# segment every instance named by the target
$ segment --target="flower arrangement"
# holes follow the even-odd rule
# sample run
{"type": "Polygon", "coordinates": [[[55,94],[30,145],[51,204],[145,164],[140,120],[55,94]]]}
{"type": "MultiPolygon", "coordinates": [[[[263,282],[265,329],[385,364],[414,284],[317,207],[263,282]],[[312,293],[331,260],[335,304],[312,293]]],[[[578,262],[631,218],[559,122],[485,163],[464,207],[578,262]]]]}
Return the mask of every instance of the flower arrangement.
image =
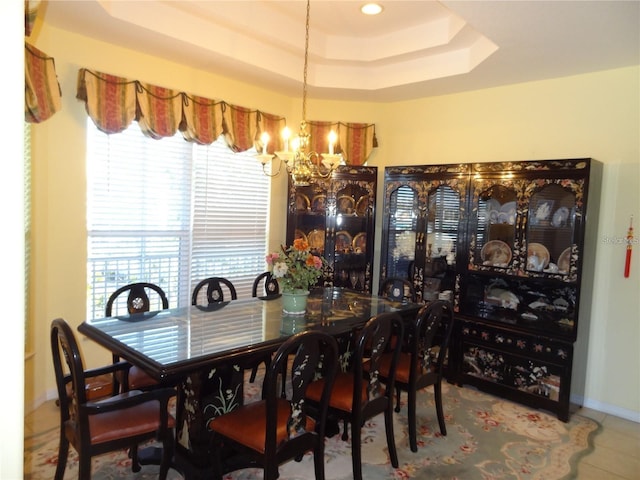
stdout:
{"type": "Polygon", "coordinates": [[[317,281],[322,275],[327,262],[324,259],[311,253],[309,244],[306,240],[299,238],[294,240],[293,245],[288,247],[282,246],[280,252],[271,253],[265,257],[270,270],[277,279],[284,292],[293,292],[296,290],[309,290],[317,281]]]}

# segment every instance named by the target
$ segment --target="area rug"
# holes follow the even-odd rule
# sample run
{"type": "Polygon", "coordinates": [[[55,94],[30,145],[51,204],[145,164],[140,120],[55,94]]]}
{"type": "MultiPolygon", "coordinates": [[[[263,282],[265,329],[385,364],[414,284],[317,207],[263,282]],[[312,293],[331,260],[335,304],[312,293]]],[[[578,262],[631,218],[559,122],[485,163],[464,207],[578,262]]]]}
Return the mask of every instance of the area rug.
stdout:
{"type": "MultiPolygon", "coordinates": [[[[363,478],[370,480],[392,479],[509,480],[554,480],[574,478],[578,460],[593,449],[593,438],[600,428],[598,422],[575,413],[567,424],[552,415],[498,398],[468,387],[458,387],[444,383],[443,390],[447,430],[447,436],[441,436],[437,422],[431,386],[418,394],[418,453],[412,453],[409,448],[406,404],[395,417],[394,428],[400,464],[398,469],[392,468],[388,458],[382,415],[366,423],[362,433],[363,478]]],[[[25,438],[25,480],[48,480],[53,478],[57,459],[58,429],[54,429],[25,438]]],[[[130,470],[130,461],[125,451],[94,457],[92,463],[92,479],[96,480],[157,478],[158,467],[145,466],[136,475],[130,470]]],[[[327,480],[351,480],[352,476],[350,441],[342,441],[339,434],[326,440],[325,471],[327,480]]],[[[280,466],[280,480],[305,480],[314,478],[312,454],[307,454],[300,463],[292,461],[280,466]]],[[[227,475],[224,480],[254,480],[262,478],[262,470],[246,469],[227,475]]],[[[64,479],[77,479],[77,456],[72,447],[64,479]]],[[[256,383],[248,385],[246,395],[250,398],[259,394],[256,383]]],[[[181,479],[180,475],[172,469],[168,479],[181,479]]]]}

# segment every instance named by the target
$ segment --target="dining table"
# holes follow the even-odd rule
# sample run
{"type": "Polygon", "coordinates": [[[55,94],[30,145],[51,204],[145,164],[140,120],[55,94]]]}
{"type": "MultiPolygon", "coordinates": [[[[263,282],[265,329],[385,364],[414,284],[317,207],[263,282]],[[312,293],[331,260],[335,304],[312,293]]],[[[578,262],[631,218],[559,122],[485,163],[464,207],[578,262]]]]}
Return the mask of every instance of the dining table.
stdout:
{"type": "Polygon", "coordinates": [[[185,478],[194,479],[208,477],[212,463],[211,434],[206,427],[211,419],[234,409],[243,403],[246,370],[275,351],[289,337],[298,332],[311,329],[327,332],[336,338],[342,355],[341,366],[346,369],[354,332],[358,331],[371,317],[384,312],[396,312],[408,322],[412,322],[423,305],[406,301],[395,301],[365,292],[335,287],[324,287],[311,290],[304,314],[291,315],[283,312],[280,295],[240,299],[203,306],[194,305],[157,311],[86,320],[78,328],[79,332],[132,364],[144,369],[148,374],[163,384],[175,386],[177,391],[175,465],[185,478]]]}

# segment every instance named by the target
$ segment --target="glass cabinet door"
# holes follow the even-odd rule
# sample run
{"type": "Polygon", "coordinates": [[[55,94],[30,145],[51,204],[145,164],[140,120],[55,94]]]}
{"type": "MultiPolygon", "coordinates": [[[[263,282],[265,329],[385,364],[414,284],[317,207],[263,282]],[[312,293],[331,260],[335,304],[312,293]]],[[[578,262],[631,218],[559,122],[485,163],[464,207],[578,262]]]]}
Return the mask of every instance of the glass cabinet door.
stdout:
{"type": "Polygon", "coordinates": [[[427,247],[428,257],[435,258],[444,258],[448,264],[454,264],[457,247],[458,233],[460,214],[460,194],[448,185],[442,185],[428,193],[427,222],[427,247]]]}
{"type": "Polygon", "coordinates": [[[415,260],[416,252],[416,244],[418,232],[419,206],[418,192],[409,186],[403,185],[390,192],[388,203],[388,238],[387,253],[383,263],[386,267],[386,278],[398,278],[409,279],[410,267],[415,260]]]}
{"type": "Polygon", "coordinates": [[[527,254],[525,268],[528,272],[542,272],[556,274],[567,274],[570,268],[572,247],[574,240],[574,232],[576,204],[576,198],[573,192],[566,190],[558,184],[550,184],[545,186],[532,195],[529,202],[528,216],[526,234],[527,254]]]}
{"type": "Polygon", "coordinates": [[[327,229],[326,213],[327,207],[327,191],[319,184],[314,184],[309,186],[297,187],[295,191],[295,203],[289,207],[293,210],[293,215],[290,214],[290,222],[294,222],[294,238],[303,238],[308,242],[313,253],[323,256],[325,249],[325,241],[327,229]]]}
{"type": "Polygon", "coordinates": [[[335,197],[335,227],[331,227],[335,234],[333,245],[334,271],[334,285],[362,291],[369,290],[371,273],[367,252],[373,249],[373,238],[369,238],[373,217],[373,198],[369,191],[361,185],[353,184],[348,184],[343,188],[337,191],[335,197]]]}
{"type": "Polygon", "coordinates": [[[455,280],[455,261],[458,244],[458,236],[460,216],[460,194],[449,185],[440,185],[430,190],[427,196],[426,227],[426,245],[422,298],[426,301],[432,301],[437,299],[440,292],[453,292],[455,280]]]}
{"type": "Polygon", "coordinates": [[[517,195],[515,190],[501,185],[494,185],[480,193],[477,200],[477,227],[475,235],[475,244],[474,259],[475,263],[480,265],[499,268],[508,268],[512,261],[516,237],[517,203],[517,195]]]}

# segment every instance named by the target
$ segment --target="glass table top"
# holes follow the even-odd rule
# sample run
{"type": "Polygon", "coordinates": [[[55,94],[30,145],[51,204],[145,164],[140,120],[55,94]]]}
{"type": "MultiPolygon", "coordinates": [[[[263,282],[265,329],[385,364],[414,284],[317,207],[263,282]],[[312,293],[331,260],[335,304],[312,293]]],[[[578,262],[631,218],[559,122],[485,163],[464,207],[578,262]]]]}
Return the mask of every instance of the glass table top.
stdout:
{"type": "Polygon", "coordinates": [[[283,314],[281,298],[254,298],[235,300],[206,307],[192,306],[139,314],[88,320],[78,328],[81,333],[133,363],[142,366],[159,378],[184,372],[206,365],[214,365],[218,361],[225,361],[235,356],[275,349],[290,335],[306,329],[320,329],[336,336],[348,333],[379,313],[396,311],[413,319],[421,305],[404,302],[394,302],[381,297],[340,288],[314,289],[309,296],[306,313],[301,315],[283,314]]]}

